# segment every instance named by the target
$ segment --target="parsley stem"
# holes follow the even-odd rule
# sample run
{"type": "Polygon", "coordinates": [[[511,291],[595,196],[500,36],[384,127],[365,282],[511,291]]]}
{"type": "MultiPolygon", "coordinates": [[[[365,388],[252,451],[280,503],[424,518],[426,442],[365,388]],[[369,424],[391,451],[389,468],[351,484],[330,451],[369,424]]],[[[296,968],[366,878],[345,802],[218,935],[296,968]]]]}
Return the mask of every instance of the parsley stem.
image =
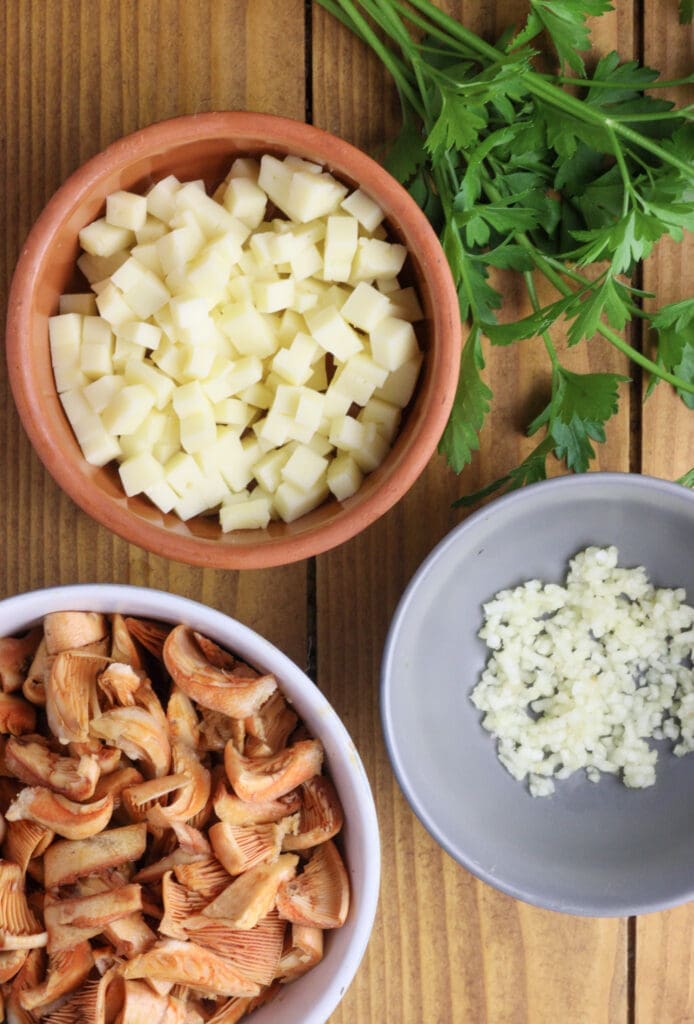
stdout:
{"type": "MultiPolygon", "coordinates": [[[[635,131],[618,120],[606,117],[604,113],[594,109],[556,84],[554,80],[533,71],[528,71],[524,79],[530,92],[550,105],[582,121],[604,129],[610,127],[625,140],[648,151],[665,163],[677,168],[689,178],[693,175],[691,165],[671,151],[666,150],[653,140],[635,131]]],[[[457,40],[486,60],[496,63],[504,56],[496,47],[487,43],[448,14],[439,10],[428,0],[410,0],[411,6],[429,18],[429,22],[408,12],[398,0],[394,0],[395,6],[408,16],[414,23],[449,43],[453,40],[457,40]]]]}
{"type": "MultiPolygon", "coordinates": [[[[523,275],[528,293],[534,312],[539,312],[541,308],[532,274],[530,271],[525,271],[523,275]]],[[[558,368],[559,362],[556,350],[548,330],[546,328],[542,333],[543,340],[553,368],[558,368]]]]}

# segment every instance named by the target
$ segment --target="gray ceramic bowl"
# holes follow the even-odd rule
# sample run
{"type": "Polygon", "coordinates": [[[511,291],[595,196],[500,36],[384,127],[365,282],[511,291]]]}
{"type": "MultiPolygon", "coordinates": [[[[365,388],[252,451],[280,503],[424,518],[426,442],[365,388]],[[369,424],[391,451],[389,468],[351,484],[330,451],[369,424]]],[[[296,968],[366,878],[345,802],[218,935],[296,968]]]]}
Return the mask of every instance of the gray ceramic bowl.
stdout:
{"type": "Polygon", "coordinates": [[[483,730],[469,695],[487,658],[486,646],[476,635],[482,623],[481,604],[501,589],[537,576],[546,581],[562,582],[569,557],[589,545],[617,545],[620,565],[644,565],[656,585],[686,588],[690,604],[694,598],[694,494],[678,485],[636,475],[596,473],[534,484],[488,505],[453,530],[427,558],[409,585],[397,609],[386,644],[382,669],[381,712],[387,746],[397,778],[413,809],[429,832],[453,857],[481,879],[516,898],[559,911],[596,916],[627,915],[663,909],[694,898],[694,756],[677,757],[661,749],[655,786],[643,790],[626,789],[616,778],[603,776],[595,785],[580,771],[557,785],[553,797],[535,798],[498,763],[493,737],[483,730]]]}

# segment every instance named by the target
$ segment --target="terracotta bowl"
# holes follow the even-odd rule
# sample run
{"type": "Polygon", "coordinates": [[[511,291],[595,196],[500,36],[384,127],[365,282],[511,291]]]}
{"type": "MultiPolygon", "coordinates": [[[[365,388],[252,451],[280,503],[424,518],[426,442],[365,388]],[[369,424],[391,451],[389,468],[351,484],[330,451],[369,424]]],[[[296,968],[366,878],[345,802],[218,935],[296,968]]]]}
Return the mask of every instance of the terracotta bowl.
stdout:
{"type": "Polygon", "coordinates": [[[31,230],[18,261],[9,296],[6,347],[11,386],[23,425],[38,455],[59,485],[90,516],[127,540],[157,554],[197,565],[236,569],[284,564],[320,553],[354,536],[391,508],[415,482],[435,450],[453,403],[459,367],[461,330],[456,293],[444,254],[428,221],[406,191],[371,158],[339,138],[300,122],[256,113],[222,112],[176,118],[149,126],[114,143],[77,170],[53,196],[31,230]],[[103,213],[106,196],[117,189],[140,191],[171,172],[182,180],[204,178],[209,189],[220,182],[237,155],[294,154],[322,164],[350,187],[360,186],[385,209],[389,234],[407,247],[410,253],[402,277],[417,287],[425,316],[417,331],[425,357],[419,383],[391,452],[378,469],[366,478],[356,495],[343,502],[332,500],[288,525],[272,522],[267,529],[222,533],[215,517],[198,517],[185,523],[172,514],[163,514],[143,497],[125,497],[114,464],[97,469],[84,460],[57,396],[49,354],[47,318],[57,312],[60,293],[85,287],[76,275],[75,262],[79,254],[78,231],[103,213]]]}

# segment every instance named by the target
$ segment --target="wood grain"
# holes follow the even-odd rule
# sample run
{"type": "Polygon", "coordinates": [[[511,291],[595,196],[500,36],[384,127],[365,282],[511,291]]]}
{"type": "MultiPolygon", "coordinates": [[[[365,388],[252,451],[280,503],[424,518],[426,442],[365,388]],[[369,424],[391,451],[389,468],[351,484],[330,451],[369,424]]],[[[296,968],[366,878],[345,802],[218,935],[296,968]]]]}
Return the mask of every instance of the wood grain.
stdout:
{"type": "MultiPolygon", "coordinates": [[[[636,923],[634,1024],[693,1024],[694,1013],[694,904],[689,904],[666,913],[642,916],[636,923]]],[[[642,407],[642,429],[641,472],[673,480],[694,467],[694,431],[691,412],[667,384],[660,384],[642,407]]],[[[694,63],[694,27],[680,26],[674,16],[674,4],[669,5],[668,16],[663,18],[662,3],[646,3],[644,26],[645,63],[662,70],[665,79],[674,79],[691,74],[694,63]]],[[[694,254],[694,241],[691,237],[680,246],[668,239],[659,245],[656,255],[649,260],[644,273],[644,288],[655,293],[659,305],[692,297],[691,261],[694,254]]],[[[668,98],[682,102],[683,90],[662,93],[668,98]]],[[[693,88],[688,90],[688,101],[694,100],[693,88]]],[[[644,339],[644,350],[650,351],[649,339],[644,339]]]]}
{"type": "MultiPolygon", "coordinates": [[[[335,1023],[383,1019],[404,1024],[474,1022],[615,1022],[627,1019],[627,929],[624,922],[580,920],[520,905],[471,877],[438,848],[413,817],[390,774],[375,707],[378,696],[379,656],[392,612],[409,578],[432,547],[464,514],[450,508],[453,498],[495,478],[526,455],[535,443],[524,436],[525,426],[548,398],[549,364],[539,341],[508,349],[486,350],[487,379],[495,395],[494,407],[481,438],[479,457],[457,480],[436,456],[406,500],[354,541],[318,559],[318,678],[354,735],[375,788],[384,858],[380,909],[371,945],[358,979],[333,1017],[335,1023]],[[340,639],[346,635],[354,637],[351,657],[345,661],[340,639]]],[[[370,151],[395,132],[392,92],[375,61],[318,11],[314,16],[314,120],[370,151]],[[357,111],[345,98],[357,72],[366,85],[367,100],[357,111]],[[320,50],[331,53],[330,65],[321,62],[320,50]]],[[[446,9],[492,39],[522,10],[521,4],[448,4],[446,9]]],[[[630,452],[630,392],[626,388],[621,410],[598,457],[600,468],[629,469],[630,452]]],[[[564,361],[574,370],[607,369],[624,373],[625,360],[605,343],[575,349],[564,361]]],[[[630,7],[602,25],[598,47],[608,49],[616,33],[632,43],[630,7]]],[[[510,278],[502,281],[506,317],[527,314],[510,278]]]]}
{"type": "MultiPolygon", "coordinates": [[[[2,137],[3,187],[0,221],[2,240],[2,316],[13,266],[23,240],[46,200],[78,165],[121,135],[166,117],[216,109],[262,109],[303,119],[305,107],[304,42],[304,6],[301,0],[288,0],[279,5],[268,0],[221,2],[214,0],[60,0],[54,2],[12,2],[1,5],[3,58],[0,80],[0,107],[5,113],[2,137]]],[[[306,565],[300,564],[272,572],[216,573],[157,558],[125,543],[87,518],[61,493],[29,447],[11,400],[3,360],[0,383],[2,454],[0,506],[5,556],[0,564],[0,591],[4,596],[37,587],[76,581],[133,582],[185,594],[234,614],[264,634],[304,666],[307,660],[306,565]],[[285,602],[275,599],[278,592],[292,597],[285,602]]]]}

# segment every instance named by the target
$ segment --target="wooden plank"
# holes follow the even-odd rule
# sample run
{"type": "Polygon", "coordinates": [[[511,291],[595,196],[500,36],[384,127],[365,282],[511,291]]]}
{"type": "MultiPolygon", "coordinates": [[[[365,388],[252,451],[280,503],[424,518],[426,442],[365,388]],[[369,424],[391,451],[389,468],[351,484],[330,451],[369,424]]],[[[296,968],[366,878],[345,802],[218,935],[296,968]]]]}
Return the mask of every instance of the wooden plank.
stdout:
{"type": "MultiPolygon", "coordinates": [[[[2,310],[18,251],[32,223],[51,194],[80,163],[123,134],[166,117],[215,109],[258,109],[303,119],[305,103],[304,44],[304,6],[301,0],[254,0],[253,5],[241,0],[117,0],[22,0],[1,6],[3,65],[0,74],[0,107],[5,113],[1,151],[3,202],[0,207],[2,310]]],[[[3,363],[0,391],[1,470],[0,515],[4,554],[0,567],[0,594],[7,595],[35,587],[77,581],[132,582],[182,593],[238,616],[280,646],[301,664],[306,664],[306,565],[301,563],[280,570],[237,573],[202,570],[148,555],[95,524],[59,491],[30,448],[12,404],[3,363]]]]}
{"type": "MultiPolygon", "coordinates": [[[[382,740],[377,709],[380,657],[390,618],[407,581],[430,549],[464,514],[450,507],[454,497],[494,479],[526,454],[531,445],[521,432],[547,388],[547,365],[540,348],[489,351],[487,374],[498,404],[482,435],[480,455],[458,480],[436,455],[416,485],[395,509],[353,541],[317,560],[318,632],[318,678],[355,738],[374,787],[381,831],[383,858],[381,902],[371,943],[357,979],[332,1019],[337,1024],[350,1021],[389,1020],[404,1024],[468,1024],[499,1024],[520,1021],[613,1024],[627,1020],[627,930],[624,921],[577,919],[520,904],[476,880],[440,850],[412,815],[392,775],[382,740]]],[[[314,121],[376,154],[383,140],[393,136],[399,115],[378,63],[319,10],[314,13],[314,121]]],[[[525,8],[521,3],[503,2],[494,4],[450,3],[446,8],[492,39],[525,8]]],[[[629,462],[628,394],[598,463],[604,468],[627,469],[629,462]]],[[[572,353],[572,369],[624,367],[621,359],[595,347],[572,353]]],[[[630,15],[620,10],[619,33],[630,38],[630,15]]],[[[619,29],[612,19],[599,43],[607,46],[619,29]]],[[[523,315],[521,302],[509,292],[510,314],[523,315]]]]}
{"type": "MultiPolygon", "coordinates": [[[[689,904],[666,913],[647,915],[638,920],[636,928],[635,973],[635,1024],[658,1024],[662,1021],[685,1024],[694,1020],[694,991],[691,982],[694,971],[694,905],[689,904]]],[[[694,466],[694,437],[693,414],[666,384],[660,384],[642,408],[642,472],[673,480],[694,466]]],[[[691,73],[694,59],[694,28],[678,24],[675,3],[663,5],[654,0],[646,0],[644,14],[645,63],[660,70],[665,79],[672,80],[691,73]]],[[[658,304],[678,301],[692,296],[691,260],[694,255],[694,242],[691,238],[680,246],[668,240],[659,245],[656,255],[649,261],[644,274],[644,287],[655,293],[658,304]]],[[[694,99],[694,89],[664,92],[665,96],[680,103],[694,99]]]]}

